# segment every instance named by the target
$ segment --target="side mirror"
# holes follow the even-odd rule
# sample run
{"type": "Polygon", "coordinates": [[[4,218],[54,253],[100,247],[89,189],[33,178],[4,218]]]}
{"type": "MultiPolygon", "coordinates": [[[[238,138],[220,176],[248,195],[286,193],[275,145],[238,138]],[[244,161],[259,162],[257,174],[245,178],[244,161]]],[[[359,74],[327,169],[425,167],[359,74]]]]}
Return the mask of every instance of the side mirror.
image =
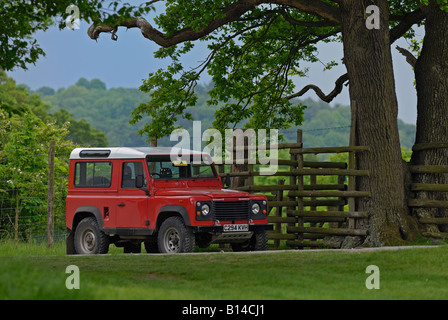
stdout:
{"type": "Polygon", "coordinates": [[[231,187],[230,186],[231,184],[230,175],[228,172],[225,178],[225,188],[231,187]]]}
{"type": "Polygon", "coordinates": [[[147,196],[149,196],[149,190],[146,188],[144,188],[144,175],[137,175],[135,181],[135,186],[136,188],[141,190],[144,191],[147,196]]]}
{"type": "Polygon", "coordinates": [[[144,184],[144,176],[142,175],[137,175],[135,181],[135,187],[139,189],[143,188],[144,184]]]}

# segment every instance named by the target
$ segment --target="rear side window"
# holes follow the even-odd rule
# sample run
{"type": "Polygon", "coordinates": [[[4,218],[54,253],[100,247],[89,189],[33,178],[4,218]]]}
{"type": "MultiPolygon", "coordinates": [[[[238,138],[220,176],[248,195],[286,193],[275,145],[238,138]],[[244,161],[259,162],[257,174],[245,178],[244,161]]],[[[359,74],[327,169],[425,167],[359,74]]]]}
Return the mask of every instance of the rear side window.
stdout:
{"type": "Polygon", "coordinates": [[[90,188],[94,187],[101,188],[106,188],[110,187],[111,183],[112,169],[112,163],[103,161],[93,161],[89,162],[77,162],[75,165],[75,179],[74,183],[75,187],[83,187],[90,188]]]}
{"type": "Polygon", "coordinates": [[[142,176],[143,178],[143,187],[146,187],[145,175],[143,169],[143,164],[140,162],[125,162],[124,164],[123,162],[122,178],[121,187],[127,189],[132,188],[136,188],[136,177],[138,176],[142,176]]]}

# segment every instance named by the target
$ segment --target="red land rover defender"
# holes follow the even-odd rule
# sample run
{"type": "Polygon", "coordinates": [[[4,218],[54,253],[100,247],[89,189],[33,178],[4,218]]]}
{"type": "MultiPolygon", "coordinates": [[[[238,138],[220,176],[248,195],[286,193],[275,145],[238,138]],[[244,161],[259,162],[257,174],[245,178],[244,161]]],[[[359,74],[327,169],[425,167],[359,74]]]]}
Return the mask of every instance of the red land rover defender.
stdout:
{"type": "Polygon", "coordinates": [[[213,243],[230,243],[234,251],[255,250],[266,250],[267,238],[266,230],[271,230],[273,226],[267,224],[268,205],[266,197],[262,195],[252,195],[246,192],[223,189],[221,180],[209,155],[189,150],[186,160],[171,161],[170,153],[171,148],[158,148],[78,148],[72,151],[70,158],[70,168],[68,194],[66,201],[66,223],[69,233],[67,240],[67,254],[104,254],[108,252],[109,244],[113,243],[119,247],[124,247],[124,252],[140,252],[142,241],[148,253],[173,253],[192,252],[196,244],[200,247],[206,247],[213,243]]]}

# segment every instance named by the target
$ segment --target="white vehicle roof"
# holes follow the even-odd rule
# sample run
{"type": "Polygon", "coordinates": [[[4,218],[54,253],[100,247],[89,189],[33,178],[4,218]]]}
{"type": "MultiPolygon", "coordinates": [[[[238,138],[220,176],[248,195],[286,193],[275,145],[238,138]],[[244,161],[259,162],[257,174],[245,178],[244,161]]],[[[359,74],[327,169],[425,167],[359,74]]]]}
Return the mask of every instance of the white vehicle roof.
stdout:
{"type": "Polygon", "coordinates": [[[147,155],[170,155],[172,151],[176,152],[175,149],[177,149],[181,155],[190,154],[204,154],[197,151],[185,149],[166,147],[112,147],[110,148],[76,148],[71,152],[70,159],[96,159],[100,158],[105,159],[139,159],[146,158],[147,155]]]}

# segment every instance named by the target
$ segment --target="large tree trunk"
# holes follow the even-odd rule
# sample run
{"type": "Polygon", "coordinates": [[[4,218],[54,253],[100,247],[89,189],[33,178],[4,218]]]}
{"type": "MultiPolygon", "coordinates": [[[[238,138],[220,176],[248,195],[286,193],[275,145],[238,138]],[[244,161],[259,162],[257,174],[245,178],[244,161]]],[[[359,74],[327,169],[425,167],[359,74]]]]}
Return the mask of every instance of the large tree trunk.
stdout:
{"type": "MultiPolygon", "coordinates": [[[[431,0],[429,7],[423,7],[426,17],[424,45],[421,54],[417,61],[415,68],[416,83],[418,100],[417,109],[418,114],[417,123],[416,143],[443,142],[448,142],[448,13],[441,10],[435,0],[431,0]]],[[[413,152],[411,164],[426,165],[448,165],[448,148],[443,149],[432,149],[413,152]]],[[[448,184],[448,174],[416,174],[413,182],[433,184],[448,184]]],[[[419,208],[414,210],[414,214],[419,218],[432,217],[448,217],[447,209],[437,209],[419,208]]],[[[416,196],[420,199],[448,200],[447,192],[418,192],[416,196]]],[[[423,232],[435,232],[442,231],[447,232],[448,226],[425,225],[423,232]]]]}
{"type": "Polygon", "coordinates": [[[366,26],[366,8],[363,1],[355,0],[341,0],[342,28],[345,62],[349,75],[350,86],[349,90],[351,103],[357,107],[352,112],[352,117],[356,117],[356,133],[359,145],[371,146],[371,151],[359,153],[357,159],[359,169],[370,170],[370,176],[358,179],[357,184],[360,190],[370,191],[371,197],[359,201],[359,210],[369,212],[368,226],[369,234],[365,243],[374,246],[380,246],[401,243],[412,234],[410,226],[404,186],[404,176],[397,122],[398,106],[396,96],[388,24],[388,5],[386,0],[376,0],[371,2],[379,7],[380,28],[369,30],[366,26]]]}

